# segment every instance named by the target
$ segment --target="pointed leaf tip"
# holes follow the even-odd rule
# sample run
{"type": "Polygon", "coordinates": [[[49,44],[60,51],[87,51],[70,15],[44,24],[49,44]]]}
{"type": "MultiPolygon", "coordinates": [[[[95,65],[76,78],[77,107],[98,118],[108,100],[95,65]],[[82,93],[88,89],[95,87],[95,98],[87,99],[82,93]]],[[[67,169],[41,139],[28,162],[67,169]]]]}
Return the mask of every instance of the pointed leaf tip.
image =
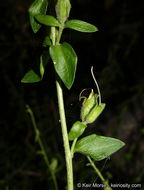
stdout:
{"type": "Polygon", "coordinates": [[[32,70],[31,70],[27,72],[24,76],[21,81],[23,83],[30,83],[39,82],[41,79],[41,77],[32,70]]]}
{"type": "Polygon", "coordinates": [[[31,27],[34,33],[38,32],[38,31],[41,27],[42,26],[38,23],[36,21],[34,17],[38,14],[46,14],[47,9],[48,5],[48,2],[45,0],[35,0],[31,5],[28,11],[29,12],[30,20],[31,27]]]}
{"type": "Polygon", "coordinates": [[[75,152],[80,152],[80,153],[88,155],[92,157],[95,161],[99,161],[104,159],[108,157],[112,154],[119,150],[121,148],[125,145],[125,143],[119,140],[114,138],[101,136],[94,134],[93,135],[87,136],[79,140],[76,144],[75,148],[75,152]]]}
{"type": "Polygon", "coordinates": [[[58,27],[60,25],[57,19],[54,17],[50,15],[40,14],[39,14],[35,16],[35,18],[38,22],[47,26],[57,26],[58,27]]]}
{"type": "Polygon", "coordinates": [[[48,57],[47,59],[48,55],[44,53],[40,56],[39,74],[36,73],[38,72],[34,72],[36,71],[32,69],[27,72],[24,76],[21,81],[23,83],[33,83],[38,82],[42,80],[44,75],[46,64],[47,66],[48,57]]]}
{"type": "Polygon", "coordinates": [[[50,54],[51,58],[53,61],[55,70],[58,75],[68,89],[70,89],[71,88],[74,81],[75,77],[77,62],[77,57],[75,52],[71,46],[71,45],[65,42],[64,43],[59,45],[53,46],[50,47],[50,54]]]}
{"type": "Polygon", "coordinates": [[[89,33],[98,31],[98,28],[95,26],[91,24],[84,21],[78,20],[71,20],[67,21],[67,22],[65,26],[65,28],[69,28],[80,32],[85,32],[89,33]]]}

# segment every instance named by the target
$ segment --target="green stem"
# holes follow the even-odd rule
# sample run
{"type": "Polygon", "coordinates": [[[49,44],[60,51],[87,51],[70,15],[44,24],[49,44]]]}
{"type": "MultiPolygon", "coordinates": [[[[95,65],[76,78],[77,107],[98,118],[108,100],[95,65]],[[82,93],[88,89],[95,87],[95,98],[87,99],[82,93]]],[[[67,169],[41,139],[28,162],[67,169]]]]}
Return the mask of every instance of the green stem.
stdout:
{"type": "Polygon", "coordinates": [[[51,34],[52,44],[55,45],[56,35],[56,28],[55,27],[51,27],[51,34]]]}
{"type": "Polygon", "coordinates": [[[73,190],[73,173],[72,160],[70,148],[68,137],[67,127],[66,123],[65,112],[64,107],[63,94],[62,88],[60,82],[61,84],[61,82],[57,76],[56,81],[57,92],[58,100],[59,110],[60,116],[60,120],[62,129],[62,133],[64,145],[65,155],[66,162],[67,174],[67,178],[68,190],[73,190]]]}
{"type": "Polygon", "coordinates": [[[59,28],[58,37],[57,35],[56,45],[58,45],[60,41],[64,27],[62,24],[59,28]]]}
{"type": "Polygon", "coordinates": [[[71,157],[73,158],[74,151],[75,145],[77,141],[78,138],[74,139],[74,140],[71,147],[71,157]]]}
{"type": "Polygon", "coordinates": [[[36,141],[38,142],[41,149],[42,154],[48,169],[50,171],[52,178],[55,188],[55,190],[58,190],[58,187],[56,179],[55,172],[51,169],[47,154],[46,155],[46,151],[40,136],[40,133],[37,127],[37,126],[34,115],[30,107],[28,105],[26,106],[27,110],[27,111],[30,115],[31,119],[34,129],[36,137],[36,141]]]}
{"type": "Polygon", "coordinates": [[[103,184],[107,185],[106,186],[105,190],[112,190],[108,183],[104,178],[101,173],[92,160],[88,155],[87,157],[91,165],[100,178],[103,184]]]}
{"type": "MultiPolygon", "coordinates": [[[[68,137],[67,127],[66,122],[65,111],[64,107],[63,92],[61,84],[61,79],[56,75],[56,84],[57,92],[58,102],[60,118],[61,126],[62,130],[62,134],[64,146],[65,156],[66,162],[67,176],[67,180],[68,190],[73,190],[73,175],[72,158],[70,148],[68,137]]],[[[52,41],[53,45],[58,45],[60,41],[61,36],[63,31],[63,27],[62,25],[59,29],[58,36],[55,34],[54,29],[50,31],[54,33],[51,35],[53,36],[52,41]]]]}

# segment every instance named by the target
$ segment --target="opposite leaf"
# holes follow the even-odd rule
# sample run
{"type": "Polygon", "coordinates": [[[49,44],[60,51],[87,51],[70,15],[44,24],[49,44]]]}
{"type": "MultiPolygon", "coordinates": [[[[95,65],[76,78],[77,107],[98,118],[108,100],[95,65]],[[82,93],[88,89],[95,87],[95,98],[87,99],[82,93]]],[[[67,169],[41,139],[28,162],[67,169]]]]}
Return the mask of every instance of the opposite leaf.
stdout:
{"type": "Polygon", "coordinates": [[[48,3],[46,0],[35,0],[30,7],[28,11],[29,11],[30,21],[31,26],[34,33],[35,33],[40,29],[41,25],[36,22],[34,17],[38,14],[46,14],[48,3]]]}
{"type": "Polygon", "coordinates": [[[26,83],[33,83],[41,81],[43,77],[45,69],[45,65],[46,66],[48,61],[48,57],[47,53],[43,53],[40,57],[39,73],[35,72],[36,71],[32,69],[25,74],[21,81],[21,82],[26,83]]]}
{"type": "Polygon", "coordinates": [[[79,20],[70,20],[66,22],[65,28],[68,28],[76,30],[82,32],[94,32],[98,31],[98,28],[93,25],[83,21],[79,20]]]}
{"type": "Polygon", "coordinates": [[[80,153],[88,155],[92,157],[95,161],[99,161],[104,159],[108,157],[112,154],[117,151],[125,145],[126,144],[117,139],[108,137],[101,136],[94,134],[89,136],[88,136],[81,139],[76,143],[75,148],[75,152],[80,152],[80,153]]]}
{"type": "Polygon", "coordinates": [[[54,18],[54,17],[50,15],[39,14],[35,16],[35,17],[38,22],[47,26],[57,26],[58,27],[60,25],[56,18],[54,18]]]}
{"type": "Polygon", "coordinates": [[[55,70],[58,75],[68,89],[70,89],[74,81],[75,77],[76,68],[77,64],[77,58],[76,54],[73,49],[68,43],[64,42],[63,44],[52,46],[50,48],[50,55],[53,61],[55,70]]]}
{"type": "Polygon", "coordinates": [[[22,79],[21,82],[26,83],[31,83],[38,82],[42,79],[41,78],[35,71],[31,69],[31,70],[26,73],[22,79]]]}
{"type": "Polygon", "coordinates": [[[81,122],[80,121],[76,121],[78,122],[75,122],[70,130],[69,134],[68,135],[69,140],[73,140],[79,137],[83,134],[84,131],[87,126],[81,122]]]}
{"type": "Polygon", "coordinates": [[[46,36],[43,42],[43,47],[51,46],[51,41],[49,37],[50,36],[46,36]]]}

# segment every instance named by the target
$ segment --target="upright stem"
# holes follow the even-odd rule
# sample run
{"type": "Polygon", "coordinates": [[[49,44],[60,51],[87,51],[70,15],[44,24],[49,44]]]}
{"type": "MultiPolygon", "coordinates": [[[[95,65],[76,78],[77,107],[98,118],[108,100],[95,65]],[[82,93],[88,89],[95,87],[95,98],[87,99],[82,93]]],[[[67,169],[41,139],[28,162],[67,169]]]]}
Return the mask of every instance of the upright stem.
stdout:
{"type": "Polygon", "coordinates": [[[58,190],[57,182],[55,174],[55,172],[51,169],[47,154],[45,150],[45,148],[41,139],[39,130],[38,129],[35,119],[34,115],[30,107],[28,105],[26,106],[27,110],[27,111],[30,115],[34,129],[36,137],[36,141],[38,142],[41,149],[42,154],[48,169],[50,171],[52,178],[55,188],[55,190],[58,190]]]}
{"type": "Polygon", "coordinates": [[[63,25],[59,28],[59,32],[57,38],[56,45],[58,45],[60,41],[63,30],[64,26],[63,25]]]}
{"type": "Polygon", "coordinates": [[[58,77],[56,77],[56,85],[57,89],[58,103],[59,107],[60,119],[62,129],[62,133],[64,145],[65,154],[66,164],[67,172],[67,176],[68,190],[73,190],[73,175],[72,158],[70,148],[68,137],[67,127],[66,123],[65,112],[64,107],[63,94],[62,88],[60,83],[61,83],[58,77]]]}
{"type": "MultiPolygon", "coordinates": [[[[66,161],[67,175],[67,180],[68,190],[73,190],[73,175],[72,158],[70,148],[68,137],[67,127],[66,122],[65,111],[64,107],[63,92],[61,84],[61,79],[56,75],[56,84],[57,92],[58,102],[60,118],[61,126],[62,130],[62,134],[64,146],[65,156],[66,161]]],[[[58,45],[60,41],[61,36],[63,31],[63,27],[62,25],[59,29],[58,36],[56,36],[56,32],[55,27],[51,27],[52,39],[52,44],[54,45],[58,45]]]]}

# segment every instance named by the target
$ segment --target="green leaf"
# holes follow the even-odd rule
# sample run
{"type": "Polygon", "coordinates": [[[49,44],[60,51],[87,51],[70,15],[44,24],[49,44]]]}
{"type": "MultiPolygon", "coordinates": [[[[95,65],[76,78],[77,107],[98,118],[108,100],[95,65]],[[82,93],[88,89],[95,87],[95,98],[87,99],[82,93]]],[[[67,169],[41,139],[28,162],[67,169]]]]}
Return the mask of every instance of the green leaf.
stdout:
{"type": "Polygon", "coordinates": [[[108,157],[112,154],[117,151],[125,145],[125,143],[117,139],[108,137],[101,136],[94,134],[91,135],[86,137],[85,137],[81,139],[76,143],[75,148],[75,152],[80,152],[80,153],[88,155],[92,157],[95,161],[99,161],[108,157]]]}
{"type": "Polygon", "coordinates": [[[68,43],[64,42],[64,43],[59,45],[53,46],[50,47],[50,55],[53,61],[55,70],[58,75],[68,89],[70,89],[74,81],[75,77],[76,68],[77,64],[77,58],[76,54],[73,49],[68,43]]]}
{"type": "Polygon", "coordinates": [[[48,59],[48,55],[47,51],[43,53],[40,57],[40,63],[39,70],[39,74],[32,69],[25,74],[21,81],[21,82],[26,83],[33,83],[41,81],[43,77],[45,70],[46,64],[47,66],[48,59]]]}
{"type": "Polygon", "coordinates": [[[79,121],[78,121],[76,122],[75,122],[70,130],[69,134],[68,135],[69,140],[74,140],[76,138],[80,137],[83,133],[84,132],[86,127],[88,127],[86,125],[79,121]]]}
{"type": "Polygon", "coordinates": [[[38,32],[38,31],[41,27],[41,25],[36,22],[34,17],[38,14],[46,14],[47,9],[48,5],[48,2],[45,0],[35,0],[30,7],[28,11],[29,11],[30,21],[31,26],[34,33],[38,32]]]}
{"type": "Polygon", "coordinates": [[[98,31],[98,28],[93,25],[83,21],[79,20],[70,20],[66,22],[65,28],[69,28],[77,31],[84,32],[94,32],[98,31]]]}
{"type": "Polygon", "coordinates": [[[46,36],[43,42],[43,45],[44,47],[51,46],[51,41],[49,37],[47,36],[46,36]]]}
{"type": "Polygon", "coordinates": [[[21,82],[26,83],[31,83],[38,82],[42,79],[41,78],[35,71],[31,69],[31,70],[26,73],[22,79],[21,82]]]}
{"type": "Polygon", "coordinates": [[[38,22],[47,26],[57,26],[58,27],[60,25],[57,19],[54,17],[50,15],[40,14],[39,14],[35,16],[35,18],[38,22]]]}

